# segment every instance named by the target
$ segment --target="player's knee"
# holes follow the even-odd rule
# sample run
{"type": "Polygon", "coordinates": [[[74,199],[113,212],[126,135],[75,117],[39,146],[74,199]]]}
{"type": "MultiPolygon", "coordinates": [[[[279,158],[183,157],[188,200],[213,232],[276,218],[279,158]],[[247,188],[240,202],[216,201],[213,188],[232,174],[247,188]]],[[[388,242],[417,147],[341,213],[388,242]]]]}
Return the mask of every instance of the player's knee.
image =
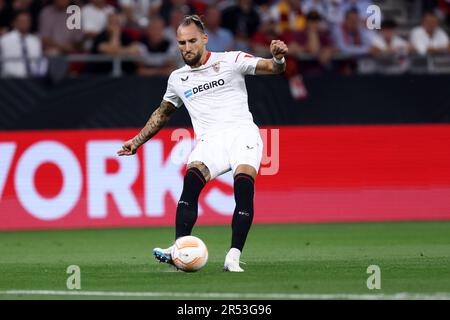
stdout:
{"type": "Polygon", "coordinates": [[[254,180],[257,174],[257,171],[253,166],[245,164],[240,164],[242,165],[237,166],[235,173],[236,173],[235,177],[238,175],[242,173],[248,175],[254,179],[252,180],[254,180]]]}
{"type": "Polygon", "coordinates": [[[194,167],[191,167],[187,169],[184,179],[184,184],[188,186],[188,187],[194,184],[200,184],[204,185],[206,184],[206,180],[202,173],[198,168],[194,167]]]}
{"type": "Polygon", "coordinates": [[[189,163],[187,167],[187,171],[188,171],[193,168],[197,169],[198,170],[205,181],[206,182],[210,181],[211,177],[209,169],[203,162],[197,161],[192,161],[194,162],[189,163]]]}

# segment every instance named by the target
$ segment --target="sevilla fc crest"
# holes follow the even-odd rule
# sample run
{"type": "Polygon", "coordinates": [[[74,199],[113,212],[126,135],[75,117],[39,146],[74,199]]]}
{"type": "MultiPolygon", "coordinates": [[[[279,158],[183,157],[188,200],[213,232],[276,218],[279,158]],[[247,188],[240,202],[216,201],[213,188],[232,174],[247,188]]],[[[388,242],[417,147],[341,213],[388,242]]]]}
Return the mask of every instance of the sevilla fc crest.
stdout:
{"type": "Polygon", "coordinates": [[[212,67],[215,72],[218,73],[220,69],[220,62],[217,62],[213,64],[212,67]]]}

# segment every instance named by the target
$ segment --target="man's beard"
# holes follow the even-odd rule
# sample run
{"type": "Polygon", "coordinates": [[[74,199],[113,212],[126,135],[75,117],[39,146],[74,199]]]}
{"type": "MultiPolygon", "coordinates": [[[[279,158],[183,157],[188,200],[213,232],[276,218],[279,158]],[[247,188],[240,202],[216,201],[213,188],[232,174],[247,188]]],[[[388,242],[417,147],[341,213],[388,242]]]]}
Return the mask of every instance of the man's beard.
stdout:
{"type": "Polygon", "coordinates": [[[186,64],[190,66],[194,66],[198,64],[203,54],[199,53],[198,54],[193,57],[194,58],[188,59],[183,55],[182,56],[183,59],[186,64]]]}

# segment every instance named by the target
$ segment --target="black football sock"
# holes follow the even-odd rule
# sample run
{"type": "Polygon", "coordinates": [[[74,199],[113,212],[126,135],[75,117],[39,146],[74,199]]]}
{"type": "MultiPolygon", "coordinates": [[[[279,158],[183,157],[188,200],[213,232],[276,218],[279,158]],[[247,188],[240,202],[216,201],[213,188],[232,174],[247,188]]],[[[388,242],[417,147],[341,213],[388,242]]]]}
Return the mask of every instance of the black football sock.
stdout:
{"type": "Polygon", "coordinates": [[[199,169],[194,167],[187,170],[184,179],[183,190],[176,211],[176,239],[183,236],[190,235],[193,227],[197,219],[198,213],[198,199],[201,191],[206,183],[206,181],[199,169]]]}
{"type": "Polygon", "coordinates": [[[233,216],[232,223],[232,240],[231,247],[239,249],[242,252],[245,242],[253,220],[254,179],[246,174],[242,173],[236,175],[234,179],[234,191],[236,206],[233,216]]]}

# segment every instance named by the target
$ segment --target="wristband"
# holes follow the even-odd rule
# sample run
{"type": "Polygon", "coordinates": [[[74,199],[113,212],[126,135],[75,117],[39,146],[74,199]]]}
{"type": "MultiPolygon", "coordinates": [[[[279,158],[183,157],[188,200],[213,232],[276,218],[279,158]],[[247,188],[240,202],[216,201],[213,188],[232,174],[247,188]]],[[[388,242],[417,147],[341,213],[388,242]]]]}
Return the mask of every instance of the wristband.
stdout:
{"type": "Polygon", "coordinates": [[[273,61],[274,59],[275,63],[280,64],[280,65],[285,64],[285,58],[283,57],[280,59],[275,58],[277,57],[273,57],[273,61]]]}

